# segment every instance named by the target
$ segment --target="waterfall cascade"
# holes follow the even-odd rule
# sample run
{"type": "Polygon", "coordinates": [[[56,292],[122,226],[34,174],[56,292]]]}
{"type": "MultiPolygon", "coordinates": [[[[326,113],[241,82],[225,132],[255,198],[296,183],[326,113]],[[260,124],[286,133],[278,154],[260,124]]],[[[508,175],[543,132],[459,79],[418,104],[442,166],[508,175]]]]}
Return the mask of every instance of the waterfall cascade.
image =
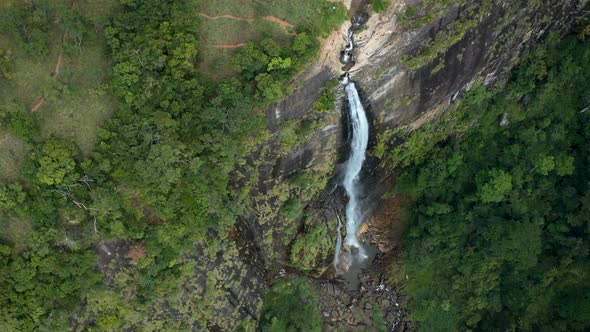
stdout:
{"type": "MultiPolygon", "coordinates": [[[[334,259],[334,265],[337,271],[342,272],[346,272],[354,261],[364,261],[367,257],[364,248],[358,239],[357,234],[362,223],[363,213],[359,198],[360,192],[360,184],[359,177],[364,161],[369,138],[369,126],[366,114],[356,87],[355,83],[350,80],[349,72],[347,72],[341,77],[341,82],[344,87],[349,104],[349,116],[351,124],[352,132],[350,155],[345,165],[344,172],[344,178],[342,184],[348,196],[349,200],[346,209],[346,234],[344,244],[342,243],[341,224],[339,219],[338,235],[334,259]]],[[[346,47],[341,53],[341,62],[344,64],[350,64],[353,60],[353,54],[354,44],[353,35],[355,28],[354,24],[349,31],[346,47]]]]}

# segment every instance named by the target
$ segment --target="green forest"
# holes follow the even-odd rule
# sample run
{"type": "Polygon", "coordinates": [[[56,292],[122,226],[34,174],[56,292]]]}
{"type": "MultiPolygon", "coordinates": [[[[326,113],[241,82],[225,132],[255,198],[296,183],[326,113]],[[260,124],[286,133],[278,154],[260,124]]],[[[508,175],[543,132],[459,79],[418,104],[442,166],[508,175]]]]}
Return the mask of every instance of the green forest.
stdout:
{"type": "Polygon", "coordinates": [[[404,240],[403,265],[392,268],[391,277],[404,285],[409,298],[408,311],[422,331],[582,331],[590,328],[590,150],[588,143],[590,137],[590,43],[584,34],[569,35],[561,40],[558,34],[551,34],[545,43],[527,53],[505,87],[498,90],[487,90],[481,86],[474,88],[441,119],[428,127],[407,136],[405,145],[384,152],[386,165],[406,165],[392,194],[411,198],[408,210],[409,226],[404,240]]]}
{"type": "MultiPolygon", "coordinates": [[[[228,188],[230,172],[265,134],[262,113],[255,111],[289,93],[288,80],[317,53],[319,45],[316,37],[331,31],[346,18],[341,6],[317,5],[318,24],[298,26],[298,35],[279,40],[266,37],[250,42],[231,58],[236,76],[217,81],[199,72],[199,43],[197,39],[199,2],[188,0],[139,1],[101,2],[101,6],[112,9],[100,17],[91,2],[29,1],[3,3],[0,22],[1,88],[1,127],[4,138],[18,142],[23,156],[12,176],[3,176],[0,185],[0,317],[0,331],[67,330],[118,331],[141,325],[148,330],[182,330],[196,320],[205,323],[212,319],[218,281],[211,274],[205,294],[195,299],[197,310],[180,295],[194,271],[195,258],[188,254],[197,242],[207,245],[206,257],[236,254],[227,234],[241,210],[228,188]],[[112,117],[97,125],[95,145],[83,151],[80,140],[67,136],[67,128],[51,134],[47,129],[47,113],[26,110],[27,96],[18,96],[21,77],[13,74],[22,64],[35,63],[51,54],[60,58],[40,104],[56,104],[63,99],[85,97],[86,90],[104,102],[116,104],[112,117]],[[93,78],[71,71],[57,75],[62,57],[91,57],[89,49],[104,47],[108,75],[92,72],[93,78]],[[132,244],[131,262],[111,262],[97,270],[103,256],[112,254],[112,248],[99,245],[105,241],[117,244],[132,244]],[[51,46],[55,37],[67,41],[58,51],[51,46]],[[173,308],[175,316],[164,313],[167,308],[173,308]]],[[[245,329],[250,330],[251,322],[244,322],[245,329]]]]}

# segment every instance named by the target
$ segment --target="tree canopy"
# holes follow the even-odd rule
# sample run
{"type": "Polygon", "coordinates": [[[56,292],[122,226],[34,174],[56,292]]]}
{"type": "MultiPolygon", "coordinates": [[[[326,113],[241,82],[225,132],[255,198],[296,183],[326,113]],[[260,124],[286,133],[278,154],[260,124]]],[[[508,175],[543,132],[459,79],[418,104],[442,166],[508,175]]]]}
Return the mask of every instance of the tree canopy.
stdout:
{"type": "MultiPolygon", "coordinates": [[[[401,282],[407,275],[406,290],[410,298],[408,311],[421,330],[467,330],[580,331],[589,329],[590,243],[590,174],[587,166],[590,159],[590,114],[581,111],[590,104],[590,44],[568,35],[561,43],[557,35],[551,35],[544,44],[530,51],[505,87],[492,93],[482,93],[482,88],[473,89],[446,116],[456,120],[452,132],[447,131],[434,142],[426,142],[423,157],[403,161],[408,165],[399,179],[395,192],[411,198],[410,223],[404,243],[404,268],[396,274],[401,282]],[[508,118],[508,124],[500,125],[503,118],[508,118]]],[[[396,156],[389,159],[397,162],[404,152],[403,148],[389,152],[396,156]]],[[[435,125],[413,135],[420,137],[438,129],[435,125]]]]}

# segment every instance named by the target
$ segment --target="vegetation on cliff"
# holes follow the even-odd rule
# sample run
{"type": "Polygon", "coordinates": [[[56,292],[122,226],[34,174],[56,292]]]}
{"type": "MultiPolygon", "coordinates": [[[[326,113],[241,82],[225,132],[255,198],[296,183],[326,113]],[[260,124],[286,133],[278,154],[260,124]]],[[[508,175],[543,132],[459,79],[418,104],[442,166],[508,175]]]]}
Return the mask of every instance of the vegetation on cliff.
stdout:
{"type": "Polygon", "coordinates": [[[263,332],[269,332],[282,331],[289,332],[302,331],[317,332],[322,331],[322,321],[317,304],[318,299],[312,290],[308,282],[305,278],[294,278],[278,280],[269,291],[266,296],[264,307],[263,307],[260,327],[263,332]]]}
{"type": "Polygon", "coordinates": [[[588,221],[590,217],[590,174],[587,166],[590,159],[590,150],[587,143],[590,138],[590,94],[590,43],[570,35],[559,42],[559,36],[552,34],[545,43],[527,54],[504,89],[488,91],[481,87],[473,89],[439,122],[410,134],[402,147],[381,150],[391,165],[408,165],[398,180],[395,193],[410,197],[410,224],[404,243],[404,267],[391,272],[395,280],[403,283],[410,299],[407,309],[421,330],[544,330],[559,331],[586,330],[590,325],[590,274],[590,238],[588,221]]]}

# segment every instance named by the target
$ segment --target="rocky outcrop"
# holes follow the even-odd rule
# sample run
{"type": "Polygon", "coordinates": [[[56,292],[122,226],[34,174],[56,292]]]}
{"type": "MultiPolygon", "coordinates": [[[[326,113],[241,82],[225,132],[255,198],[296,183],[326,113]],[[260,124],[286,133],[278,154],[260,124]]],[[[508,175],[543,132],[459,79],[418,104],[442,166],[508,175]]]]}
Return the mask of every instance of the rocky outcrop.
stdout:
{"type": "MultiPolygon", "coordinates": [[[[452,97],[468,89],[476,82],[488,85],[504,82],[523,50],[537,42],[551,31],[567,31],[584,13],[584,7],[588,6],[587,1],[558,0],[544,1],[468,1],[465,5],[446,9],[446,13],[418,30],[405,30],[399,25],[392,12],[372,18],[376,25],[395,26],[391,33],[385,33],[382,28],[359,35],[359,39],[371,40],[380,34],[381,45],[372,46],[377,52],[367,54],[365,49],[355,70],[364,89],[369,92],[367,97],[373,108],[377,127],[382,128],[393,128],[411,124],[441,105],[448,105],[452,97]],[[413,70],[407,68],[407,64],[418,57],[431,58],[423,61],[423,65],[413,70]],[[460,29],[459,24],[473,24],[472,28],[467,29],[458,39],[456,34],[460,29]],[[428,47],[436,56],[425,55],[423,50],[428,47]]],[[[405,8],[399,4],[390,10],[399,12],[405,8]]]]}

